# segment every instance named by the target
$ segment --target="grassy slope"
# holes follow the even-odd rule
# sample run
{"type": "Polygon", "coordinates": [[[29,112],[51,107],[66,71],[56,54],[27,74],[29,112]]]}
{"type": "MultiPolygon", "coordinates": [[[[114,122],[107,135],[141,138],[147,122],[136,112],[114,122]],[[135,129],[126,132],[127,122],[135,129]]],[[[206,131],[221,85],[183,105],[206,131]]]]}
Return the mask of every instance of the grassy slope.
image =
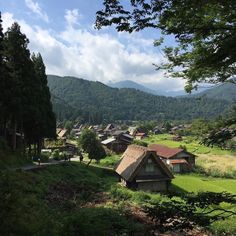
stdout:
{"type": "Polygon", "coordinates": [[[0,206],[1,210],[0,215],[1,222],[0,235],[79,235],[101,235],[128,234],[139,231],[144,229],[141,225],[127,218],[125,213],[119,206],[119,204],[112,204],[108,195],[112,184],[116,183],[116,178],[109,171],[98,168],[91,167],[87,168],[83,165],[76,163],[57,166],[52,166],[40,171],[24,173],[23,172],[5,171],[0,172],[0,206]]]}
{"type": "MultiPolygon", "coordinates": [[[[92,166],[88,167],[82,164],[72,162],[72,163],[59,166],[51,166],[44,170],[26,173],[22,172],[4,171],[0,172],[0,206],[1,210],[0,215],[1,222],[0,235],[42,235],[79,235],[98,235],[114,235],[115,231],[119,235],[128,235],[135,232],[144,233],[147,226],[142,225],[130,217],[128,210],[130,205],[138,205],[149,202],[153,203],[169,199],[161,194],[147,193],[140,191],[133,191],[120,186],[112,171],[92,166]]],[[[229,191],[236,193],[236,184],[231,180],[226,179],[208,178],[200,176],[187,175],[183,176],[179,175],[173,180],[173,188],[182,189],[183,192],[196,192],[201,190],[208,191],[229,191]]],[[[234,222],[235,218],[216,223],[213,230],[217,230],[221,233],[227,230],[231,232],[236,232],[236,228],[230,221],[234,222]],[[231,224],[230,228],[227,227],[231,224]]],[[[119,157],[108,157],[113,160],[119,157]]]]}
{"type": "Polygon", "coordinates": [[[31,164],[32,162],[32,160],[29,160],[26,156],[18,154],[19,153],[13,153],[9,151],[1,151],[0,149],[0,170],[2,169],[9,168],[13,168],[20,167],[24,165],[31,164]]]}

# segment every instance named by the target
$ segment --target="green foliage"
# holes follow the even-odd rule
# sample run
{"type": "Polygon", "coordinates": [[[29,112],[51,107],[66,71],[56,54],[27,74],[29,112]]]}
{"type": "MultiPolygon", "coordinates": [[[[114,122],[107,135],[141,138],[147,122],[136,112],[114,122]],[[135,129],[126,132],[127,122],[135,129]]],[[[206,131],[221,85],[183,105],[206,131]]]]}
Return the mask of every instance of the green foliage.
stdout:
{"type": "Polygon", "coordinates": [[[144,141],[140,140],[135,140],[137,139],[133,140],[133,144],[135,144],[141,146],[147,147],[148,145],[148,143],[144,141]]]}
{"type": "Polygon", "coordinates": [[[100,160],[99,165],[102,166],[109,167],[113,168],[117,163],[120,159],[120,156],[116,155],[109,155],[111,156],[106,156],[106,157],[100,160]]]}
{"type": "Polygon", "coordinates": [[[68,218],[64,226],[62,231],[62,235],[74,236],[79,235],[83,236],[92,235],[102,235],[100,236],[107,235],[130,235],[138,231],[134,223],[127,221],[125,214],[118,210],[114,209],[107,208],[101,207],[96,208],[86,208],[82,209],[76,214],[68,218]]]}
{"type": "Polygon", "coordinates": [[[155,226],[165,231],[170,230],[175,230],[187,228],[192,228],[194,224],[206,227],[212,223],[219,220],[228,218],[236,215],[236,211],[230,209],[234,206],[235,208],[236,202],[236,196],[225,192],[219,193],[207,192],[202,193],[194,194],[188,194],[181,197],[181,200],[171,199],[171,201],[163,201],[152,206],[146,206],[145,209],[148,215],[152,218],[155,223],[155,226]],[[228,209],[223,209],[221,206],[222,203],[226,203],[230,205],[228,209]],[[171,222],[173,224],[167,224],[171,222]]]}
{"type": "Polygon", "coordinates": [[[97,161],[98,161],[106,156],[105,150],[104,149],[101,144],[97,138],[96,133],[91,130],[87,129],[85,129],[81,134],[79,139],[79,143],[84,151],[88,153],[88,156],[90,160],[94,159],[97,161]]]}
{"type": "Polygon", "coordinates": [[[53,159],[58,161],[63,159],[64,157],[63,153],[58,150],[60,149],[55,149],[52,153],[52,157],[53,159]]]}
{"type": "MultiPolygon", "coordinates": [[[[1,210],[0,214],[1,220],[0,235],[50,235],[54,236],[61,235],[112,235],[121,233],[129,235],[137,233],[144,236],[148,229],[143,223],[134,222],[130,208],[131,206],[138,209],[144,205],[154,205],[163,202],[171,202],[170,198],[164,195],[139,191],[133,191],[121,186],[117,182],[117,178],[112,171],[105,169],[71,162],[61,165],[48,167],[40,171],[30,172],[6,171],[0,172],[0,204],[1,210]]],[[[182,195],[195,189],[197,193],[201,186],[205,186],[203,190],[220,191],[232,190],[232,193],[236,194],[236,188],[235,181],[206,178],[202,176],[196,176],[192,179],[186,174],[184,177],[177,175],[174,181],[179,180],[179,187],[183,186],[185,188],[181,193],[182,195]]],[[[230,218],[224,221],[222,220],[216,222],[210,226],[213,231],[216,230],[222,234],[226,232],[233,234],[235,228],[233,224],[233,219],[230,218]]],[[[179,194],[173,198],[180,201],[179,194]]],[[[221,205],[225,209],[229,209],[227,205],[221,205]]]]}
{"type": "MultiPolygon", "coordinates": [[[[226,81],[236,74],[235,65],[236,60],[235,51],[235,32],[236,28],[235,17],[236,13],[235,9],[236,5],[235,0],[223,1],[210,0],[201,2],[188,0],[181,1],[167,0],[152,1],[148,0],[130,0],[128,5],[119,1],[105,0],[103,2],[104,6],[102,10],[97,12],[96,27],[99,29],[104,26],[116,25],[117,31],[126,31],[130,33],[148,28],[152,28],[161,30],[162,35],[173,35],[175,36],[177,46],[173,47],[166,46],[163,51],[169,62],[168,63],[157,67],[157,69],[165,69],[173,77],[181,77],[186,79],[186,90],[189,92],[198,86],[198,82],[207,82],[214,83],[226,81]]],[[[156,46],[160,46],[163,36],[157,41],[156,46]]]]}
{"type": "MultiPolygon", "coordinates": [[[[83,122],[87,122],[91,124],[96,124],[106,122],[110,122],[118,120],[133,120],[146,121],[141,124],[149,131],[155,126],[155,122],[146,122],[149,121],[156,120],[160,121],[173,120],[191,120],[200,117],[207,119],[214,117],[222,113],[232,103],[222,100],[216,100],[204,98],[199,99],[195,98],[177,98],[158,96],[146,93],[133,89],[121,89],[111,88],[99,82],[88,81],[72,77],[61,77],[49,75],[48,78],[48,85],[49,85],[53,100],[54,110],[60,120],[68,119],[71,120],[82,119],[83,122]]],[[[170,125],[167,121],[165,129],[170,130],[170,125]]]]}
{"type": "Polygon", "coordinates": [[[229,148],[233,150],[236,150],[236,145],[234,141],[233,140],[236,136],[236,105],[232,110],[230,114],[224,118],[220,117],[215,121],[213,126],[209,129],[207,134],[202,138],[202,143],[207,146],[212,146],[216,145],[222,148],[229,148]]]}
{"type": "Polygon", "coordinates": [[[9,146],[14,150],[24,145],[17,144],[16,139],[16,134],[17,132],[24,135],[24,143],[29,147],[33,144],[37,144],[37,154],[40,155],[43,138],[55,138],[56,124],[55,116],[52,110],[52,105],[50,99],[50,92],[47,83],[47,77],[45,73],[45,67],[41,55],[30,54],[28,47],[29,40],[27,39],[26,35],[21,32],[19,24],[15,22],[3,35],[1,24],[0,27],[0,58],[1,78],[0,83],[2,91],[4,91],[0,96],[0,107],[1,111],[0,126],[0,135],[6,139],[7,135],[12,137],[8,138],[13,141],[9,146]],[[4,62],[2,65],[2,59],[4,56],[4,62]]]}

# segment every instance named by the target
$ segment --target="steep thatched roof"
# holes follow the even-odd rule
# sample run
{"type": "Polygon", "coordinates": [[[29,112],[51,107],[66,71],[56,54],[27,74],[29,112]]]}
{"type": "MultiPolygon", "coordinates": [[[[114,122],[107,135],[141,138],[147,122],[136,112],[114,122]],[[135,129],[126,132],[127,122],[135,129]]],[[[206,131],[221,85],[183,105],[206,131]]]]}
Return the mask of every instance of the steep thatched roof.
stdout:
{"type": "Polygon", "coordinates": [[[166,174],[167,178],[171,179],[175,177],[173,175],[165,163],[162,162],[160,158],[157,157],[155,152],[153,151],[148,150],[148,148],[136,145],[130,145],[124,153],[120,162],[116,167],[115,170],[119,175],[127,181],[132,181],[135,177],[138,172],[138,170],[142,167],[142,163],[151,155],[153,156],[155,161],[162,171],[166,174]]]}

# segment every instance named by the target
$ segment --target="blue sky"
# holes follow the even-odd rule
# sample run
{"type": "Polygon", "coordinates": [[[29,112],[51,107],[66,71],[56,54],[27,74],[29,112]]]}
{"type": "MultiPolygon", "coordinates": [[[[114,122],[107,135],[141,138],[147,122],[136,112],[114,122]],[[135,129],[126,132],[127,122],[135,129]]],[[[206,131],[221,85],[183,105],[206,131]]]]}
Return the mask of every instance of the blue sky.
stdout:
{"type": "MultiPolygon", "coordinates": [[[[22,31],[26,34],[30,41],[29,47],[32,52],[41,52],[47,69],[47,74],[54,74],[62,76],[69,75],[91,80],[96,80],[105,83],[109,81],[132,80],[147,86],[150,88],[166,91],[177,91],[183,89],[184,83],[181,79],[164,78],[164,72],[156,72],[153,63],[160,64],[164,59],[160,49],[153,47],[153,41],[159,37],[160,33],[156,30],[147,30],[137,33],[130,34],[126,33],[118,33],[110,26],[99,31],[94,29],[93,25],[95,21],[96,12],[102,8],[102,0],[6,0],[0,0],[0,9],[2,13],[4,31],[16,20],[21,26],[22,31]]],[[[174,43],[173,39],[167,37],[165,41],[169,44],[174,43]]]]}

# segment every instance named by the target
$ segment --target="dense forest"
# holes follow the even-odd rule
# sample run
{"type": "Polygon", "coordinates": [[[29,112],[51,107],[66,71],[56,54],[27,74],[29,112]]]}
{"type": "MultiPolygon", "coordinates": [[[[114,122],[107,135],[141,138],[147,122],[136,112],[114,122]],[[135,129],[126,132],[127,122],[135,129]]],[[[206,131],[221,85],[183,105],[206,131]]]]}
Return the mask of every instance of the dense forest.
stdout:
{"type": "Polygon", "coordinates": [[[0,17],[0,86],[1,90],[0,97],[0,144],[6,143],[14,150],[18,149],[25,150],[27,146],[30,153],[32,145],[35,147],[34,151],[40,154],[43,138],[51,138],[56,136],[56,119],[52,109],[51,98],[50,92],[47,83],[47,78],[44,65],[43,60],[40,54],[31,54],[28,48],[29,41],[24,33],[22,33],[19,25],[15,22],[4,34],[1,25],[1,14],[0,17]]]}
{"type": "Polygon", "coordinates": [[[55,112],[59,120],[69,119],[70,120],[79,119],[84,122],[97,123],[119,120],[167,120],[191,120],[197,118],[204,118],[209,119],[217,116],[228,110],[231,105],[230,101],[211,99],[203,97],[199,98],[176,98],[152,95],[138,90],[125,88],[121,89],[111,88],[99,82],[94,82],[72,77],[61,77],[52,75],[48,75],[48,83],[52,96],[52,100],[55,112]]]}

